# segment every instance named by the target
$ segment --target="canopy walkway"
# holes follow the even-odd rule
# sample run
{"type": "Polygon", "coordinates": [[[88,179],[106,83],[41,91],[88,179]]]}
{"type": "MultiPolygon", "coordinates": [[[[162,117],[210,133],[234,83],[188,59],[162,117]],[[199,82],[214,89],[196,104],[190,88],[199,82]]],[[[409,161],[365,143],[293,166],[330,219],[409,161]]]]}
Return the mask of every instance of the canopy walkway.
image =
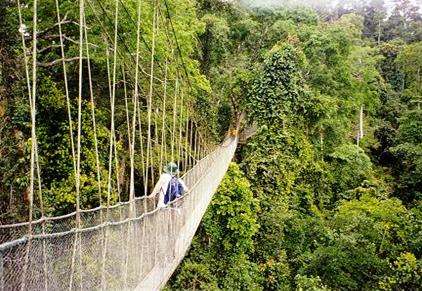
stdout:
{"type": "Polygon", "coordinates": [[[29,130],[23,133],[28,153],[21,160],[29,160],[25,170],[7,183],[15,185],[26,179],[28,183],[18,187],[26,195],[16,216],[23,222],[7,224],[0,221],[0,290],[156,290],[162,288],[184,256],[205,211],[228,167],[237,145],[238,137],[229,137],[217,147],[207,135],[209,128],[206,119],[195,111],[195,98],[201,90],[192,88],[191,73],[199,70],[194,61],[187,67],[185,58],[192,53],[180,46],[177,29],[189,26],[191,22],[173,24],[173,15],[184,8],[168,0],[78,0],[79,8],[64,0],[16,0],[16,7],[19,24],[19,39],[13,43],[21,43],[21,79],[15,84],[26,95],[29,130]],[[157,209],[157,198],[149,194],[167,162],[176,162],[183,173],[183,178],[189,191],[166,207],[157,209]],[[59,97],[52,102],[63,102],[63,107],[55,107],[56,112],[45,111],[40,117],[39,108],[45,105],[41,101],[51,97],[49,90],[59,97]],[[69,173],[60,172],[64,168],[47,159],[58,157],[49,155],[60,142],[59,163],[70,165],[69,173]],[[65,191],[66,201],[55,201],[65,191]],[[55,137],[48,139],[49,129],[55,137]]]}
{"type": "Polygon", "coordinates": [[[185,254],[212,196],[224,175],[233,156],[237,142],[236,137],[227,140],[213,152],[201,160],[183,176],[190,191],[166,208],[153,209],[148,197],[137,199],[131,203],[124,203],[105,209],[96,209],[81,213],[81,222],[83,226],[79,228],[72,228],[74,220],[71,215],[49,218],[33,222],[33,234],[17,238],[28,230],[28,223],[0,226],[0,239],[4,242],[0,247],[0,290],[71,290],[75,289],[86,290],[124,290],[128,289],[149,290],[157,290],[165,284],[185,254]],[[57,228],[70,230],[56,232],[57,228]],[[145,212],[149,208],[154,210],[145,212]]]}

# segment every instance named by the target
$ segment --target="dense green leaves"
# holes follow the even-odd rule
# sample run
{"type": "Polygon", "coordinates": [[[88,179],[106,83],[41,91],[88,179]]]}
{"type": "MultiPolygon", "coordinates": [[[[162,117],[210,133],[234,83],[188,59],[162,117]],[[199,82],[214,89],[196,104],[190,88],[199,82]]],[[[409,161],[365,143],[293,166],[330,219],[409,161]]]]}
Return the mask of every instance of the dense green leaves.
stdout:
{"type": "MultiPolygon", "coordinates": [[[[347,197],[344,192],[345,192],[349,189],[353,189],[361,185],[364,180],[371,177],[372,171],[372,166],[369,157],[358,147],[354,145],[344,145],[337,148],[334,152],[329,155],[330,163],[332,168],[333,180],[332,190],[337,193],[341,193],[347,197]]],[[[337,196],[335,200],[338,200],[337,196]]]]}
{"type": "Polygon", "coordinates": [[[250,260],[250,255],[254,250],[253,237],[258,232],[257,214],[259,210],[258,201],[254,198],[248,181],[240,170],[238,165],[233,163],[230,167],[211,203],[199,230],[200,235],[195,237],[190,252],[189,259],[183,262],[179,268],[178,275],[170,287],[178,289],[207,289],[220,288],[228,290],[242,290],[257,289],[260,276],[257,264],[250,260]]]}
{"type": "Polygon", "coordinates": [[[421,110],[413,110],[405,113],[403,117],[399,119],[399,126],[397,136],[396,145],[390,149],[395,158],[396,162],[394,165],[394,169],[399,178],[398,189],[399,197],[408,203],[419,201],[422,197],[422,114],[421,110]]]}
{"type": "Polygon", "coordinates": [[[280,124],[284,122],[289,118],[306,111],[307,100],[306,99],[306,94],[303,87],[303,79],[301,71],[304,61],[303,55],[291,45],[286,44],[281,46],[273,48],[265,62],[262,75],[252,86],[250,95],[245,106],[248,107],[248,113],[251,119],[262,125],[270,126],[280,124]]]}
{"type": "MultiPolygon", "coordinates": [[[[220,6],[214,4],[202,9],[225,23],[231,33],[225,37],[224,56],[213,60],[210,70],[219,73],[209,75],[213,89],[228,95],[234,113],[242,109],[257,132],[239,150],[237,157],[260,207],[255,209],[259,228],[252,238],[253,248],[245,248],[245,237],[239,236],[240,249],[248,253],[248,264],[232,247],[237,244],[231,234],[244,226],[243,215],[232,210],[230,203],[240,208],[239,202],[225,198],[219,202],[222,209],[211,206],[186,262],[175,279],[179,288],[191,269],[192,262],[204,264],[218,275],[211,279],[203,269],[197,271],[203,278],[204,289],[220,288],[234,290],[255,289],[276,290],[418,290],[421,280],[421,157],[422,149],[420,113],[416,100],[420,99],[420,42],[413,42],[419,38],[420,16],[408,1],[398,1],[393,13],[388,16],[381,0],[363,4],[357,2],[347,7],[341,3],[333,13],[320,12],[330,20],[326,22],[310,9],[253,10],[248,17],[243,9],[228,5],[220,6]],[[209,257],[214,257],[224,262],[234,258],[239,265],[239,274],[234,274],[223,264],[217,264],[209,257]],[[233,225],[215,215],[216,209],[221,214],[239,216],[230,220],[233,225]],[[356,146],[356,140],[361,126],[364,132],[356,146]],[[214,238],[219,237],[221,242],[200,243],[214,238]],[[361,107],[363,112],[361,125],[359,118],[361,107]],[[256,266],[260,273],[256,277],[256,266]]],[[[218,54],[221,48],[217,39],[205,48],[218,54]]],[[[232,176],[232,170],[223,184],[232,176]]],[[[231,187],[238,188],[234,180],[231,187]]]]}

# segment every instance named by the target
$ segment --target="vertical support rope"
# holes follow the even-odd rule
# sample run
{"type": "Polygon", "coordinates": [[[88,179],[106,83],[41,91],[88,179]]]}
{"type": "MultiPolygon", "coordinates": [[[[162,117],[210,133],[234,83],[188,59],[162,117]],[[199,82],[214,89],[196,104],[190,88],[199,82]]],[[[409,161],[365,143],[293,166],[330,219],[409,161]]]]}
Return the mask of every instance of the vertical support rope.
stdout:
{"type": "Polygon", "coordinates": [[[146,176],[146,180],[147,184],[145,188],[145,196],[149,195],[148,194],[148,173],[151,151],[151,140],[152,106],[153,84],[154,78],[153,80],[154,70],[155,43],[156,23],[156,0],[153,0],[153,9],[152,32],[152,39],[151,52],[150,71],[150,75],[148,103],[148,111],[147,115],[148,121],[147,146],[146,161],[146,169],[147,167],[146,176]]]}
{"type": "MultiPolygon", "coordinates": [[[[23,52],[23,56],[25,71],[26,83],[28,91],[28,96],[30,109],[31,111],[32,105],[31,78],[30,79],[29,72],[28,58],[26,55],[26,47],[24,31],[22,29],[21,33],[21,39],[23,52]]],[[[35,160],[37,172],[38,188],[38,196],[40,203],[41,215],[44,216],[44,205],[42,197],[41,182],[41,173],[38,156],[38,143],[39,142],[35,141],[35,160]]],[[[22,10],[21,5],[19,0],[17,0],[18,7],[19,25],[20,28],[23,28],[22,10]]]]}
{"type": "MultiPolygon", "coordinates": [[[[76,203],[76,208],[77,212],[76,216],[78,228],[80,224],[79,209],[79,196],[78,171],[75,152],[75,148],[73,136],[73,125],[71,113],[68,83],[66,66],[63,39],[62,29],[61,24],[60,9],[58,0],[55,1],[56,6],[56,10],[59,30],[60,43],[62,62],[64,78],[65,93],[66,99],[68,117],[69,125],[69,130],[71,145],[71,149],[75,182],[77,194],[76,203]]],[[[69,285],[69,289],[72,289],[73,281],[73,275],[74,271],[76,250],[77,234],[75,234],[74,244],[72,252],[71,268],[69,285]]],[[[80,60],[80,72],[81,70],[81,65],[82,57],[81,59],[82,41],[80,34],[80,50],[79,54],[80,60]]],[[[80,17],[82,13],[81,7],[83,4],[80,0],[80,17]]],[[[80,32],[82,27],[81,24],[83,19],[80,19],[80,32]]],[[[79,82],[83,81],[80,75],[79,82]]]]}
{"type": "Polygon", "coordinates": [[[83,36],[83,32],[84,4],[84,0],[79,0],[80,5],[79,10],[80,8],[79,33],[79,71],[78,94],[78,118],[77,141],[77,162],[76,185],[76,217],[79,229],[81,223],[80,218],[80,175],[81,171],[80,167],[81,147],[82,111],[82,104],[83,70],[83,40],[84,40],[83,36]]]}
{"type": "Polygon", "coordinates": [[[34,182],[35,161],[36,141],[36,104],[37,70],[37,24],[38,20],[37,15],[37,9],[38,1],[34,0],[33,9],[33,49],[32,56],[33,54],[32,65],[32,88],[31,125],[31,149],[30,182],[29,205],[29,234],[32,235],[33,204],[34,182]]]}
{"type": "Polygon", "coordinates": [[[193,120],[191,120],[190,124],[190,128],[189,145],[189,149],[191,149],[191,156],[189,160],[190,163],[189,164],[190,167],[193,167],[197,159],[195,155],[196,153],[196,145],[194,144],[193,137],[193,120]]]}
{"type": "Polygon", "coordinates": [[[114,151],[114,155],[115,169],[116,185],[118,197],[118,201],[120,204],[121,200],[121,196],[120,179],[120,172],[118,154],[117,145],[117,141],[115,131],[114,131],[113,135],[114,143],[113,141],[114,151]]]}
{"type": "MultiPolygon", "coordinates": [[[[108,220],[110,203],[111,181],[111,172],[112,162],[113,152],[112,154],[113,148],[113,141],[112,134],[110,131],[109,143],[110,141],[109,149],[108,170],[107,191],[106,214],[106,220],[108,220]]],[[[104,228],[102,234],[102,261],[101,266],[101,290],[105,290],[105,265],[106,261],[107,243],[107,228],[104,228]]],[[[110,57],[109,48],[107,44],[106,53],[107,73],[110,103],[111,105],[112,95],[111,82],[110,61],[110,57]]],[[[111,109],[112,111],[112,106],[111,109]]]]}
{"type": "Polygon", "coordinates": [[[189,138],[189,108],[187,108],[186,120],[185,137],[185,155],[184,166],[184,170],[187,171],[188,167],[188,162],[189,156],[191,152],[190,153],[189,138]]]}
{"type": "Polygon", "coordinates": [[[154,221],[153,228],[155,229],[154,234],[154,253],[153,264],[156,265],[157,263],[158,246],[158,229],[161,223],[161,221],[158,221],[159,215],[158,211],[157,213],[153,214],[153,216],[151,217],[155,218],[154,221]]]}
{"type": "MultiPolygon", "coordinates": [[[[124,88],[125,111],[126,115],[126,120],[127,130],[129,149],[129,153],[131,161],[132,162],[133,155],[134,155],[132,147],[131,130],[131,125],[129,114],[128,104],[127,99],[128,99],[127,90],[127,84],[126,80],[124,67],[122,65],[122,73],[124,88]]],[[[128,270],[129,248],[129,241],[131,240],[130,233],[132,222],[129,221],[127,225],[126,237],[122,237],[122,244],[126,240],[124,252],[125,253],[125,257],[123,261],[123,287],[125,291],[127,288],[127,274],[128,270]]],[[[129,198],[130,203],[129,210],[129,217],[133,217],[133,200],[130,193],[129,198]]],[[[133,107],[137,105],[134,102],[134,95],[132,98],[133,107]]],[[[132,187],[132,178],[131,176],[130,185],[130,190],[132,187]]],[[[131,175],[132,173],[132,163],[131,164],[131,175]]],[[[132,137],[135,138],[135,136],[132,137]]],[[[122,232],[123,234],[123,229],[122,232]]]]}
{"type": "MultiPolygon", "coordinates": [[[[154,119],[154,129],[155,137],[154,148],[157,149],[159,148],[159,143],[158,139],[159,135],[159,129],[158,125],[159,115],[159,106],[156,106],[155,110],[154,119]]],[[[159,9],[158,4],[159,6],[159,1],[156,1],[154,7],[157,7],[154,9],[155,13],[155,34],[158,35],[159,31],[159,23],[160,25],[159,19],[160,21],[159,13],[159,9]]],[[[152,155],[153,160],[151,161],[152,167],[151,166],[152,172],[152,186],[154,186],[156,181],[155,180],[155,170],[157,166],[157,162],[159,158],[152,155]]],[[[158,43],[158,40],[156,39],[155,43],[158,43]]],[[[159,169],[159,174],[161,170],[159,169]]]]}
{"type": "MultiPolygon", "coordinates": [[[[152,135],[151,131],[152,123],[153,98],[154,80],[155,49],[156,43],[156,34],[158,29],[157,24],[158,23],[157,16],[157,0],[152,0],[153,8],[152,31],[151,59],[150,68],[150,75],[148,104],[148,125],[147,148],[147,184],[149,181],[148,176],[148,172],[149,166],[151,169],[151,185],[153,188],[154,182],[154,172],[153,157],[153,153],[151,149],[152,145],[152,135]],[[148,162],[150,158],[150,163],[148,162]]],[[[146,228],[149,233],[148,238],[148,242],[152,240],[151,227],[152,229],[151,223],[149,226],[146,219],[145,222],[146,228]]],[[[146,208],[145,211],[149,211],[146,208]]],[[[156,121],[156,118],[153,119],[156,121]]],[[[147,262],[150,263],[150,260],[147,262]]],[[[156,127],[155,130],[156,133],[156,127]]]]}
{"type": "MultiPolygon", "coordinates": [[[[130,159],[132,159],[132,154],[133,156],[132,150],[132,146],[131,127],[131,123],[129,115],[128,100],[127,87],[127,83],[125,71],[124,67],[122,66],[121,68],[123,81],[124,95],[125,112],[126,118],[127,138],[128,139],[129,155],[130,159]]],[[[133,95],[132,97],[132,104],[135,106],[133,103],[134,99],[133,95]]],[[[131,196],[129,193],[129,201],[131,201],[131,196]]],[[[130,182],[129,191],[131,186],[131,182],[130,182]]],[[[131,181],[131,177],[130,180],[128,180],[131,181]]],[[[130,171],[132,170],[131,168],[130,171]]]]}
{"type": "Polygon", "coordinates": [[[29,259],[29,252],[31,245],[32,228],[33,212],[33,204],[34,182],[35,161],[36,139],[36,134],[35,130],[36,126],[36,105],[37,65],[37,21],[38,23],[37,14],[37,0],[34,0],[33,7],[33,35],[32,42],[33,40],[32,63],[32,101],[30,104],[31,126],[31,146],[30,169],[29,204],[29,216],[28,233],[30,238],[27,244],[25,258],[24,268],[22,276],[23,281],[21,286],[21,290],[25,290],[26,286],[26,277],[28,269],[29,259]]]}
{"type": "Polygon", "coordinates": [[[202,157],[201,152],[201,145],[199,141],[198,129],[196,125],[195,127],[195,144],[196,152],[196,156],[198,160],[201,160],[202,157]]]}
{"type": "Polygon", "coordinates": [[[182,136],[183,118],[183,107],[184,95],[182,91],[180,101],[180,114],[178,122],[179,132],[178,137],[178,161],[177,163],[180,170],[181,166],[181,162],[182,163],[181,159],[182,157],[181,153],[182,149],[182,136]]]}
{"type": "MultiPolygon", "coordinates": [[[[132,131],[132,139],[130,143],[130,188],[129,192],[130,210],[130,217],[136,216],[136,211],[134,203],[135,195],[135,190],[134,181],[135,178],[134,171],[135,140],[136,130],[137,108],[139,100],[139,73],[140,45],[141,13],[141,1],[138,1],[137,6],[137,14],[136,47],[136,54],[135,81],[135,86],[134,91],[133,102],[132,131]]],[[[125,265],[124,274],[124,289],[127,289],[127,284],[129,257],[129,241],[131,241],[130,232],[132,224],[130,222],[128,225],[126,249],[125,265]]],[[[140,114],[139,117],[139,129],[141,148],[141,155],[143,161],[143,154],[142,135],[140,119],[140,114]]],[[[133,229],[133,239],[135,236],[135,229],[133,229]]],[[[139,110],[140,113],[140,107],[139,110]]]]}
{"type": "MultiPolygon", "coordinates": [[[[77,225],[78,229],[81,228],[80,203],[80,186],[81,164],[81,146],[82,124],[82,106],[83,72],[83,56],[84,34],[84,16],[85,14],[84,9],[85,7],[84,0],[80,0],[80,8],[79,31],[79,72],[78,105],[78,125],[77,148],[77,198],[76,213],[77,225]]],[[[82,289],[83,277],[82,266],[82,257],[81,234],[77,232],[76,236],[78,245],[79,279],[79,285],[81,291],[82,289]]]]}
{"type": "MultiPolygon", "coordinates": [[[[39,196],[40,206],[41,217],[44,218],[45,216],[44,206],[43,199],[41,181],[40,167],[39,163],[38,152],[38,142],[36,138],[35,145],[35,157],[37,173],[38,189],[39,196]]],[[[46,242],[44,239],[42,240],[43,266],[44,286],[44,290],[48,290],[48,282],[47,261],[47,253],[46,242]]],[[[46,234],[46,220],[43,220],[42,225],[42,234],[46,234]]]]}
{"type": "MultiPolygon", "coordinates": [[[[113,145],[115,141],[114,112],[115,102],[116,80],[117,58],[117,54],[118,46],[117,48],[118,26],[119,2],[116,0],[115,3],[115,10],[114,33],[114,41],[113,62],[112,85],[110,105],[111,107],[111,122],[110,137],[109,160],[108,187],[107,192],[107,220],[108,220],[111,195],[112,187],[111,188],[112,171],[113,145]]],[[[105,263],[106,259],[108,234],[107,228],[105,228],[105,233],[103,254],[102,261],[102,275],[101,286],[102,290],[106,289],[105,270],[105,263]]],[[[109,54],[107,48],[107,56],[108,72],[110,71],[109,60],[109,54]]]]}
{"type": "Polygon", "coordinates": [[[71,113],[71,107],[69,93],[68,81],[67,74],[66,63],[65,59],[66,59],[64,48],[64,39],[62,31],[60,11],[59,1],[55,0],[57,17],[59,33],[60,46],[62,62],[64,82],[66,101],[67,111],[69,126],[69,131],[72,157],[74,174],[76,179],[77,174],[76,159],[75,148],[73,134],[73,123],[71,113]]]}
{"type": "MultiPolygon", "coordinates": [[[[159,148],[159,139],[158,141],[159,135],[159,131],[160,127],[158,125],[159,114],[159,110],[158,105],[155,109],[154,114],[154,136],[155,134],[154,141],[154,147],[155,149],[159,148]]],[[[154,164],[155,166],[158,164],[157,161],[159,158],[160,157],[156,157],[152,159],[151,163],[153,166],[152,168],[154,169],[154,164]],[[155,160],[155,165],[154,163],[155,160]]],[[[153,171],[152,178],[152,185],[155,185],[155,171],[153,171]]]]}
{"type": "Polygon", "coordinates": [[[114,121],[115,109],[116,82],[117,68],[117,53],[118,47],[117,43],[118,31],[118,20],[119,6],[119,2],[116,0],[115,3],[115,21],[114,26],[113,63],[111,90],[111,98],[110,102],[111,106],[111,118],[110,141],[109,171],[108,188],[108,206],[110,206],[110,202],[112,187],[111,180],[112,182],[112,170],[113,148],[115,152],[116,147],[115,146],[115,125],[114,121]]]}
{"type": "Polygon", "coordinates": [[[99,205],[102,206],[101,185],[100,163],[99,158],[98,143],[97,130],[95,112],[95,103],[93,90],[92,79],[91,64],[90,59],[89,46],[87,28],[86,18],[84,13],[84,27],[86,47],[86,52],[88,72],[89,88],[90,92],[91,114],[92,123],[93,127],[94,143],[96,163],[97,179],[98,187],[99,201],[99,205]]]}
{"type": "MultiPolygon", "coordinates": [[[[107,212],[108,214],[108,209],[110,205],[111,185],[112,174],[112,170],[113,148],[114,150],[113,144],[114,140],[113,138],[113,134],[112,130],[110,130],[109,139],[109,149],[108,170],[107,191],[107,212]]],[[[109,92],[110,104],[110,108],[113,118],[111,118],[111,127],[114,127],[114,114],[113,99],[111,75],[110,64],[110,56],[109,47],[107,47],[106,52],[107,71],[108,81],[109,92]]]]}
{"type": "MultiPolygon", "coordinates": [[[[100,166],[98,146],[97,128],[96,124],[95,109],[95,103],[93,91],[92,79],[91,66],[89,48],[89,44],[87,28],[86,18],[84,13],[84,27],[86,47],[86,52],[88,72],[89,86],[90,94],[91,116],[93,128],[94,140],[95,155],[96,161],[97,181],[98,185],[98,192],[99,206],[102,207],[102,198],[101,179],[100,166]]],[[[100,223],[103,223],[103,211],[104,210],[100,209],[100,223]]],[[[104,249],[104,238],[101,241],[101,248],[104,249]]],[[[102,236],[104,236],[104,229],[101,230],[102,236]]]]}
{"type": "Polygon", "coordinates": [[[176,73],[175,87],[174,91],[173,110],[173,120],[172,129],[171,148],[171,161],[174,162],[175,160],[174,161],[175,156],[174,155],[175,139],[176,125],[177,107],[177,103],[178,85],[178,76],[176,73]]]}
{"type": "MultiPolygon", "coordinates": [[[[33,108],[35,111],[35,104],[32,98],[30,78],[28,60],[26,53],[27,50],[23,27],[23,21],[22,16],[21,5],[19,0],[17,0],[19,21],[21,38],[24,60],[25,73],[28,92],[29,103],[30,107],[31,115],[33,108]]],[[[41,177],[38,153],[38,148],[37,139],[35,135],[35,140],[32,141],[35,145],[35,161],[37,173],[38,191],[38,195],[40,206],[41,215],[43,218],[45,214],[44,211],[44,207],[42,193],[41,181],[41,177]]],[[[45,240],[43,240],[43,265],[44,285],[45,291],[48,287],[47,276],[47,266],[46,249],[45,240]]],[[[42,233],[45,234],[45,220],[42,223],[42,233]]]]}
{"type": "MultiPolygon", "coordinates": [[[[197,157],[199,160],[203,158],[204,156],[201,151],[202,151],[200,140],[200,137],[198,133],[200,132],[196,131],[196,140],[197,138],[196,142],[197,152],[197,157]]],[[[198,129],[199,128],[195,129],[198,130],[198,129]]]]}
{"type": "MultiPolygon", "coordinates": [[[[133,203],[135,196],[134,181],[135,177],[134,172],[134,166],[135,144],[136,120],[137,112],[137,108],[139,96],[139,69],[140,49],[140,45],[141,13],[141,1],[138,1],[137,8],[137,19],[136,42],[136,53],[135,80],[135,84],[133,100],[133,106],[134,106],[133,110],[132,125],[132,141],[130,145],[131,150],[130,151],[130,183],[129,200],[133,203]]],[[[131,209],[133,208],[131,205],[131,209]]]]}
{"type": "Polygon", "coordinates": [[[132,226],[132,222],[129,222],[127,227],[127,231],[125,241],[126,239],[125,256],[123,263],[124,261],[123,280],[123,289],[126,290],[128,289],[127,282],[128,275],[129,259],[129,252],[131,248],[129,247],[129,243],[132,242],[134,235],[131,235],[132,226]]]}
{"type": "Polygon", "coordinates": [[[160,176],[163,168],[164,159],[164,155],[166,152],[166,135],[165,131],[166,131],[165,127],[166,121],[166,108],[167,88],[167,81],[168,61],[166,57],[165,66],[164,78],[163,91],[163,95],[162,116],[162,128],[161,137],[160,158],[160,176]]]}
{"type": "Polygon", "coordinates": [[[204,157],[202,153],[204,147],[201,145],[201,141],[197,125],[196,127],[197,141],[198,154],[198,158],[201,159],[204,157]]]}
{"type": "MultiPolygon", "coordinates": [[[[142,135],[142,129],[141,112],[141,108],[140,104],[139,104],[138,109],[139,107],[138,114],[139,133],[139,141],[140,143],[141,157],[142,173],[144,185],[145,192],[144,194],[148,193],[147,192],[146,189],[147,185],[146,176],[146,170],[144,154],[145,153],[144,148],[143,141],[144,139],[142,135]]],[[[140,102],[138,98],[138,103],[141,103],[140,102]]]]}
{"type": "MultiPolygon", "coordinates": [[[[101,247],[102,245],[101,256],[101,290],[105,290],[105,265],[107,246],[107,228],[103,228],[102,230],[101,247]]],[[[112,156],[112,144],[113,140],[110,136],[110,142],[109,165],[109,169],[107,185],[107,190],[106,213],[106,219],[108,219],[110,202],[110,195],[109,188],[111,176],[110,167],[112,156]]],[[[109,46],[107,43],[106,52],[107,75],[110,102],[112,98],[111,87],[110,66],[109,46]]],[[[103,213],[101,210],[101,219],[103,222],[103,213]]]]}
{"type": "MultiPolygon", "coordinates": [[[[81,226],[80,211],[80,166],[81,144],[81,138],[82,106],[82,95],[83,73],[83,44],[84,4],[84,0],[79,0],[79,71],[78,94],[78,121],[77,136],[76,173],[75,177],[76,183],[76,220],[78,230],[81,226]]],[[[73,286],[73,276],[75,267],[76,247],[78,246],[79,259],[79,263],[81,263],[81,255],[80,237],[79,232],[75,232],[75,235],[72,254],[71,270],[69,286],[69,290],[72,290],[73,286]]],[[[78,273],[81,274],[81,265],[78,273]]],[[[81,281],[81,278],[78,279],[81,281]]],[[[82,288],[82,285],[79,286],[82,288]]]]}

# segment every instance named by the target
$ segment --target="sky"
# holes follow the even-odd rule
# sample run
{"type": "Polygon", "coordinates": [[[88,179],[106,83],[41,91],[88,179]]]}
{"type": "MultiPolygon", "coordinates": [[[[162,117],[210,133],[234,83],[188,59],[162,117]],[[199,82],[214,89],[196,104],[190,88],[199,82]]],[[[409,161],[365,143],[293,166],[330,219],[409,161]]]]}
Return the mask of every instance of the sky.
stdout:
{"type": "MultiPolygon", "coordinates": [[[[261,7],[269,7],[280,6],[288,4],[297,5],[302,5],[314,7],[333,7],[340,2],[343,3],[358,3],[367,2],[364,0],[242,0],[240,1],[250,6],[261,7]]],[[[384,0],[387,10],[391,11],[394,6],[394,0],[384,0]]],[[[422,11],[422,0],[411,0],[412,4],[419,6],[421,13],[422,11]]]]}

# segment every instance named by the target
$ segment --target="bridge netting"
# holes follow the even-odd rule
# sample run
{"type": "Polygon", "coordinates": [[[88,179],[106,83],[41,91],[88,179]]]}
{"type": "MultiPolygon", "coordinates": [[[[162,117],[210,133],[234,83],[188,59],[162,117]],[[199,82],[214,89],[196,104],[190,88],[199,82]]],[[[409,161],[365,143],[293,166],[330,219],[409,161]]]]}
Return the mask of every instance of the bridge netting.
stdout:
{"type": "Polygon", "coordinates": [[[97,209],[90,212],[89,216],[79,228],[68,220],[58,221],[59,224],[70,224],[60,227],[72,229],[57,232],[53,221],[44,220],[36,223],[33,234],[16,238],[15,230],[26,226],[21,224],[2,226],[2,239],[5,232],[12,232],[16,239],[0,244],[0,290],[124,290],[129,289],[156,290],[164,285],[185,254],[204,213],[211,199],[226,171],[235,151],[237,142],[235,137],[227,140],[213,152],[206,156],[183,176],[189,189],[187,193],[164,208],[155,208],[155,202],[147,202],[149,198],[141,199],[109,209],[97,209]]]}

